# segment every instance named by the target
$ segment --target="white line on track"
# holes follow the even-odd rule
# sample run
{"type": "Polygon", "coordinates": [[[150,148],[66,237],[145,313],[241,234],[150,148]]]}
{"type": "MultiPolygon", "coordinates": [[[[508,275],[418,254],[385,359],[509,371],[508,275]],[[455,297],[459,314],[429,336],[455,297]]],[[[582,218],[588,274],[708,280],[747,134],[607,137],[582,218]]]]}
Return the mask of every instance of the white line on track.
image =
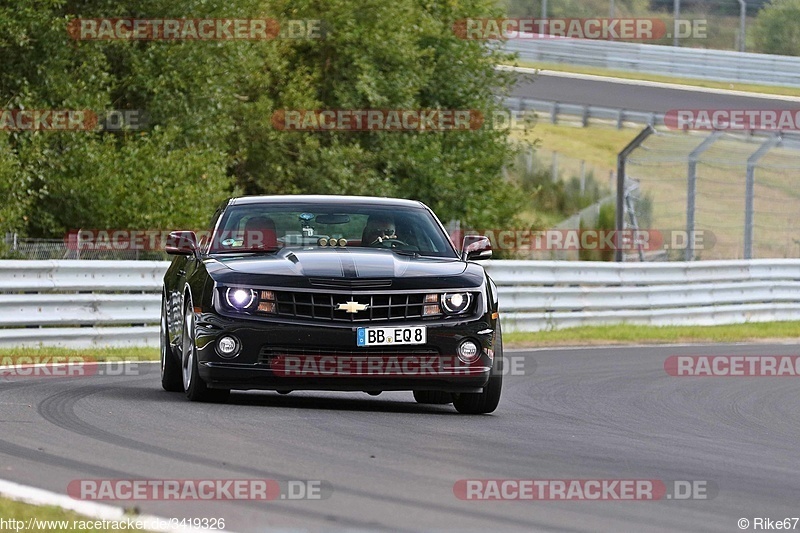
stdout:
{"type": "Polygon", "coordinates": [[[669,89],[733,96],[783,101],[787,102],[800,103],[800,97],[796,97],[734,90],[711,88],[680,84],[620,78],[606,76],[582,74],[525,67],[516,67],[504,65],[499,65],[495,68],[499,70],[512,71],[529,74],[540,74],[545,76],[578,79],[627,85],[669,89]]]}
{"type": "Polygon", "coordinates": [[[33,487],[24,485],[9,481],[0,479],[0,495],[13,500],[35,505],[50,505],[73,511],[95,520],[122,521],[128,520],[147,522],[149,531],[168,532],[179,532],[192,533],[208,530],[175,526],[171,526],[169,519],[150,515],[126,515],[123,508],[89,501],[76,500],[64,495],[33,487]]]}
{"type": "Polygon", "coordinates": [[[764,342],[753,341],[741,342],[718,343],[710,342],[687,343],[639,344],[628,344],[584,345],[542,347],[518,348],[504,348],[504,352],[534,352],[551,351],[584,350],[610,349],[617,348],[632,348],[636,349],[649,348],[698,348],[714,346],[752,346],[767,345],[788,346],[797,345],[797,341],[786,340],[764,339],[764,342]]]}

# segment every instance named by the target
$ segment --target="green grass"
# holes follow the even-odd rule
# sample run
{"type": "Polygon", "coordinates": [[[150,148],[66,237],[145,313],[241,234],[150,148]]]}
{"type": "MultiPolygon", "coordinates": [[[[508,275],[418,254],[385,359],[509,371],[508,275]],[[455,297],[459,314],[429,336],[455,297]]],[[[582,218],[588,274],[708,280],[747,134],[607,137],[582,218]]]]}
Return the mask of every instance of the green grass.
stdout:
{"type": "MultiPolygon", "coordinates": [[[[748,156],[759,146],[755,143],[724,136],[704,153],[698,166],[696,229],[713,232],[712,246],[698,249],[696,257],[700,259],[742,259],[743,253],[745,176],[748,156]]],[[[635,151],[627,171],[639,181],[642,193],[651,197],[653,202],[651,229],[667,231],[685,228],[688,161],[690,153],[706,136],[668,132],[646,140],[645,148],[635,151]]],[[[800,223],[790,206],[799,196],[793,179],[800,167],[797,151],[778,146],[760,161],[755,185],[756,211],[755,257],[797,257],[800,252],[800,241],[794,241],[800,230],[800,223]]],[[[539,139],[540,143],[537,156],[544,164],[549,165],[554,151],[560,153],[559,166],[564,176],[577,175],[580,160],[585,160],[598,182],[606,185],[610,171],[616,173],[616,156],[639,132],[634,129],[622,129],[595,124],[585,128],[566,124],[554,125],[542,119],[527,133],[515,132],[512,137],[519,141],[539,139]]]]}
{"type": "Polygon", "coordinates": [[[623,325],[571,328],[560,330],[536,332],[505,332],[503,336],[506,348],[521,348],[546,346],[626,344],[715,343],[750,342],[779,340],[783,341],[800,339],[800,322],[768,322],[715,326],[667,326],[663,327],[623,325]]]}
{"type": "Polygon", "coordinates": [[[541,62],[518,61],[513,63],[506,63],[506,65],[541,69],[543,72],[552,71],[612,77],[626,79],[678,84],[715,89],[721,89],[777,95],[800,97],[800,88],[752,84],[718,82],[689,78],[675,77],[644,73],[622,71],[597,67],[541,62]]]}
{"type": "Polygon", "coordinates": [[[61,360],[74,360],[79,359],[98,362],[107,361],[138,361],[159,360],[159,348],[128,347],[124,348],[100,348],[74,349],[47,347],[40,348],[0,348],[0,360],[7,364],[10,357],[11,361],[16,361],[20,358],[31,358],[36,362],[46,357],[59,359],[53,362],[61,360]]]}
{"type": "MultiPolygon", "coordinates": [[[[671,326],[663,327],[620,325],[572,328],[552,331],[532,332],[511,332],[507,330],[504,334],[504,341],[509,348],[540,346],[621,344],[631,343],[738,342],[773,340],[777,339],[786,340],[800,339],[800,322],[766,322],[717,326],[671,326]]],[[[121,360],[159,360],[158,350],[154,348],[96,348],[81,350],[71,350],[60,348],[18,349],[0,349],[0,358],[7,357],[17,358],[21,356],[36,357],[68,357],[72,356],[91,358],[98,361],[121,360]]]]}
{"type": "MultiPolygon", "coordinates": [[[[27,520],[36,519],[40,521],[38,528],[34,527],[31,531],[87,532],[97,533],[98,529],[86,528],[73,528],[73,521],[95,521],[96,519],[86,517],[77,513],[54,506],[41,506],[24,503],[0,497],[0,518],[6,520],[12,519],[24,521],[26,526],[18,530],[26,532],[27,520]],[[41,524],[41,521],[64,521],[68,521],[69,527],[62,529],[56,524],[51,524],[48,530],[46,524],[41,524]]],[[[6,527],[5,531],[15,531],[15,529],[6,527]]]]}

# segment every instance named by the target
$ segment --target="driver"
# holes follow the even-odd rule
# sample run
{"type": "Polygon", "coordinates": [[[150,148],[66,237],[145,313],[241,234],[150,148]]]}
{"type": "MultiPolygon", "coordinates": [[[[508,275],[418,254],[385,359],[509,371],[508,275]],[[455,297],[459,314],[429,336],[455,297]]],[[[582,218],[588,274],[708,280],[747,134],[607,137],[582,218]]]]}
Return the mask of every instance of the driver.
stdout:
{"type": "Polygon", "coordinates": [[[387,215],[371,215],[368,220],[362,235],[362,246],[381,246],[384,240],[388,239],[393,240],[397,239],[395,224],[393,218],[387,215]]]}
{"type": "Polygon", "coordinates": [[[277,240],[275,223],[270,217],[264,216],[254,216],[247,220],[244,229],[245,238],[243,244],[244,248],[253,249],[271,249],[277,247],[277,240]]]}

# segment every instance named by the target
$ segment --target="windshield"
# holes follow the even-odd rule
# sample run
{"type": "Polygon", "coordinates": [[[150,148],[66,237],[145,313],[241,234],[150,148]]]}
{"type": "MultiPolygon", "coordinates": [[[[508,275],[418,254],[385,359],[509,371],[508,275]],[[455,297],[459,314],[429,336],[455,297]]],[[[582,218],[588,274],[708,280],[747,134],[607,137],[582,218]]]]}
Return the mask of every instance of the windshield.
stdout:
{"type": "Polygon", "coordinates": [[[245,204],[230,206],[223,215],[209,247],[208,253],[217,254],[254,253],[269,253],[289,248],[365,248],[380,249],[423,256],[456,258],[457,254],[449,239],[430,212],[421,208],[397,206],[352,206],[313,204],[245,204]]]}

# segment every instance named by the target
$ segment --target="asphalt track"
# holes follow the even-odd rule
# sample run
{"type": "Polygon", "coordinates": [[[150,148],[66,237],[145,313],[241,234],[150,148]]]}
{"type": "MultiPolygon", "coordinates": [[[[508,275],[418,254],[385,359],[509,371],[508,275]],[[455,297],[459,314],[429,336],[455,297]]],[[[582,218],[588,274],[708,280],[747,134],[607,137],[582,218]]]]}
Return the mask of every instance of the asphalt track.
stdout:
{"type": "Polygon", "coordinates": [[[698,89],[680,86],[670,87],[663,84],[643,84],[634,81],[588,76],[578,76],[542,72],[538,74],[518,74],[518,81],[512,91],[512,96],[574,104],[647,112],[665,113],[671,110],[684,109],[800,109],[800,99],[792,98],[771,97],[754,93],[750,96],[720,92],[704,92],[698,89]]]}
{"type": "MultiPolygon", "coordinates": [[[[139,365],[138,375],[59,378],[17,378],[0,382],[0,478],[65,494],[72,479],[227,479],[324,480],[333,490],[328,499],[296,501],[137,501],[140,511],[164,517],[225,517],[227,530],[242,531],[738,531],[737,519],[799,517],[800,511],[800,463],[797,452],[800,435],[800,397],[796,378],[680,378],[668,376],[663,367],[666,357],[679,354],[798,355],[796,346],[785,345],[565,349],[506,353],[521,360],[523,375],[506,376],[504,395],[496,414],[483,416],[459,416],[451,406],[422,406],[414,403],[410,393],[386,393],[375,398],[362,393],[234,393],[229,404],[197,404],[160,388],[157,364],[139,365]],[[704,480],[719,488],[714,499],[683,501],[461,501],[453,495],[454,482],[467,479],[619,479],[704,480]]],[[[106,502],[130,508],[131,502],[106,502]]]]}

